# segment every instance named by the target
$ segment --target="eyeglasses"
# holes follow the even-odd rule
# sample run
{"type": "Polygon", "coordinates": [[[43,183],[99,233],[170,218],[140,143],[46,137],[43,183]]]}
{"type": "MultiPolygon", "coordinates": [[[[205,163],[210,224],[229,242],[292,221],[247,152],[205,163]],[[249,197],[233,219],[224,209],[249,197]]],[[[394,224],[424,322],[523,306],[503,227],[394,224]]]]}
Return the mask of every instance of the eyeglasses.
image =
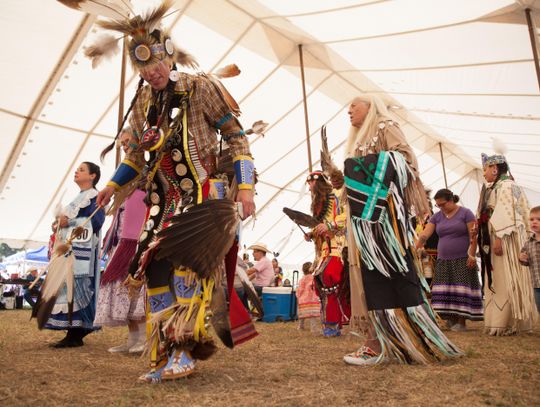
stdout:
{"type": "Polygon", "coordinates": [[[435,204],[436,207],[440,209],[444,207],[448,202],[447,200],[446,202],[439,204],[435,204]]]}

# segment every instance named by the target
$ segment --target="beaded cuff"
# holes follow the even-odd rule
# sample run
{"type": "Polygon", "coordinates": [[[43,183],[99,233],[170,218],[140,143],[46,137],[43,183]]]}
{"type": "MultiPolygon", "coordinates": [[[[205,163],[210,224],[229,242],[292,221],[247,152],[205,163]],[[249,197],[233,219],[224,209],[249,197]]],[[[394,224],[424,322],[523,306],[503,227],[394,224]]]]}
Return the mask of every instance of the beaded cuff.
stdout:
{"type": "Polygon", "coordinates": [[[226,122],[230,120],[234,117],[232,114],[233,113],[227,113],[227,114],[220,119],[220,120],[215,123],[215,127],[218,129],[220,129],[226,122]]]}
{"type": "Polygon", "coordinates": [[[252,190],[254,185],[254,165],[253,160],[250,156],[244,155],[240,155],[233,158],[234,168],[239,190],[245,189],[248,190],[252,190]]]}
{"type": "Polygon", "coordinates": [[[222,137],[224,141],[228,142],[231,138],[244,136],[246,134],[244,130],[240,130],[240,131],[234,133],[222,134],[222,137]]]}
{"type": "Polygon", "coordinates": [[[112,186],[116,189],[121,188],[135,178],[141,171],[134,163],[128,160],[123,160],[118,167],[110,181],[107,184],[107,186],[112,186]]]}
{"type": "Polygon", "coordinates": [[[213,178],[210,179],[209,178],[210,188],[209,198],[211,194],[214,197],[211,199],[224,199],[226,194],[226,188],[225,183],[226,182],[221,179],[213,178]]]}

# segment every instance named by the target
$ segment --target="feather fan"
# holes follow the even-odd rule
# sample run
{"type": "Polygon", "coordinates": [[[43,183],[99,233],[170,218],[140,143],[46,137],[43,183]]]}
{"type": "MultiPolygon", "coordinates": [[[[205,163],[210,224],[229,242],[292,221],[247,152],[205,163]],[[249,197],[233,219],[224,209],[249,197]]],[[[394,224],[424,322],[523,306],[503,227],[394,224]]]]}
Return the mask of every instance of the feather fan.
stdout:
{"type": "Polygon", "coordinates": [[[234,241],[238,224],[240,220],[236,203],[228,198],[218,200],[208,200],[191,208],[186,212],[173,216],[170,226],[158,233],[159,245],[156,254],[157,259],[167,258],[176,267],[182,266],[191,268],[201,278],[207,278],[220,265],[234,241]]]}
{"type": "Polygon", "coordinates": [[[344,183],[344,177],[342,171],[340,171],[334,163],[332,159],[330,151],[328,146],[328,142],[326,134],[326,125],[321,126],[321,139],[322,143],[321,150],[321,165],[323,172],[327,175],[330,180],[333,187],[337,189],[341,188],[344,183]]]}
{"type": "Polygon", "coordinates": [[[49,318],[58,297],[65,283],[66,284],[68,309],[68,321],[71,325],[73,308],[74,286],[74,274],[73,270],[74,260],[74,256],[72,248],[72,241],[81,236],[84,231],[84,227],[101,208],[99,205],[91,215],[87,218],[83,224],[73,229],[71,234],[65,243],[57,245],[47,268],[47,274],[42,286],[35,306],[32,312],[32,317],[36,317],[39,329],[43,329],[49,318]]]}
{"type": "Polygon", "coordinates": [[[221,284],[216,284],[213,288],[212,299],[210,306],[212,311],[211,320],[212,325],[216,334],[221,340],[225,346],[232,349],[234,346],[229,320],[228,308],[225,296],[225,290],[221,284]]]}
{"type": "Polygon", "coordinates": [[[250,301],[257,310],[261,318],[263,314],[263,307],[260,299],[254,287],[245,270],[242,266],[243,262],[239,257],[238,259],[238,265],[236,268],[236,274],[239,278],[242,284],[244,291],[247,295],[250,301]]]}
{"type": "Polygon", "coordinates": [[[117,20],[125,19],[129,18],[129,14],[132,13],[132,9],[129,0],[57,0],[61,3],[68,7],[93,15],[98,15],[117,20]]]}
{"type": "Polygon", "coordinates": [[[71,248],[66,244],[58,246],[56,251],[47,268],[47,275],[40,291],[36,305],[33,310],[32,317],[37,318],[38,328],[43,329],[50,316],[50,315],[63,286],[66,282],[68,289],[67,295],[68,305],[68,314],[70,321],[73,308],[73,267],[74,257],[71,248]]]}
{"type": "Polygon", "coordinates": [[[303,226],[311,228],[315,227],[320,223],[312,216],[304,213],[290,208],[284,207],[283,212],[294,222],[300,226],[303,226]]]}

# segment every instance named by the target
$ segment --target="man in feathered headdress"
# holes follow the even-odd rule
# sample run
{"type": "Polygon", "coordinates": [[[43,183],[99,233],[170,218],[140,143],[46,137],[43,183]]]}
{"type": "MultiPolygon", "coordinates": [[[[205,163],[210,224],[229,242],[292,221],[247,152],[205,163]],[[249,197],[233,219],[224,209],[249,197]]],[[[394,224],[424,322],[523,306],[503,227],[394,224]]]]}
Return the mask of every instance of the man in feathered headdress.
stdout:
{"type": "MultiPolygon", "coordinates": [[[[245,132],[236,118],[239,113],[238,106],[216,78],[202,74],[193,75],[177,71],[176,63],[193,67],[196,63],[189,55],[177,49],[166,31],[160,28],[160,21],[173,2],[168,0],[146,16],[98,23],[104,28],[121,32],[128,37],[127,47],[132,64],[142,77],[127,115],[139,143],[122,162],[105,188],[99,193],[98,203],[105,206],[115,193],[115,202],[138,177],[147,190],[148,215],[139,242],[138,252],[132,263],[132,285],[138,279],[146,279],[151,330],[148,345],[152,369],[139,379],[152,383],[184,377],[193,372],[196,360],[209,357],[216,348],[207,329],[211,319],[217,333],[227,346],[232,347],[255,336],[254,326],[232,287],[237,248],[233,242],[239,217],[234,200],[242,207],[244,219],[254,213],[254,166],[245,132]],[[230,314],[214,308],[217,303],[225,304],[219,277],[224,258],[229,282],[230,314]],[[232,158],[232,166],[228,177],[219,169],[218,134],[232,158]],[[235,200],[222,199],[229,196],[235,200]]],[[[108,38],[87,49],[87,55],[96,60],[111,52],[115,38],[108,38]]]]}
{"type": "Polygon", "coordinates": [[[344,275],[344,266],[341,257],[345,240],[344,236],[346,216],[337,194],[322,171],[314,171],[309,174],[306,181],[310,188],[312,200],[311,210],[314,218],[319,222],[306,237],[306,240],[311,238],[315,244],[316,257],[315,262],[315,278],[317,290],[322,303],[323,335],[327,337],[341,336],[342,323],[348,323],[350,315],[350,304],[345,284],[348,280],[344,275]]]}

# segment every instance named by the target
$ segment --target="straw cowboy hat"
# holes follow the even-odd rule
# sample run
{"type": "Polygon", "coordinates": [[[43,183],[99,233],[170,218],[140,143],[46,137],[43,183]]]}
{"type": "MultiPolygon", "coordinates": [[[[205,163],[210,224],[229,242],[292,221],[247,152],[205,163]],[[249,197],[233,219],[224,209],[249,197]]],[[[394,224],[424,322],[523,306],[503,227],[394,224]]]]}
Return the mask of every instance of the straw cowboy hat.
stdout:
{"type": "Polygon", "coordinates": [[[270,252],[270,251],[265,244],[261,243],[256,243],[248,247],[248,250],[257,250],[262,251],[266,253],[270,252]]]}

